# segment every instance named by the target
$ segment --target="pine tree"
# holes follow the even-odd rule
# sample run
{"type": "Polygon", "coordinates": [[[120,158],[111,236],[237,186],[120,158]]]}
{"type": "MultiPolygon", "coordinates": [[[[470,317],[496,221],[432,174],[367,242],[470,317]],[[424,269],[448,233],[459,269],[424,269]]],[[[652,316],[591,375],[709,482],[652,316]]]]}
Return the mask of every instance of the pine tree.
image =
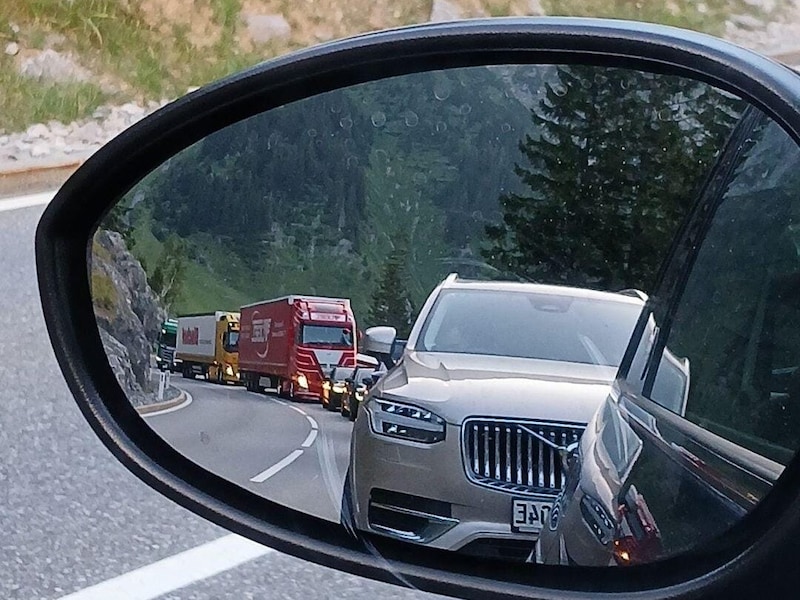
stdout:
{"type": "Polygon", "coordinates": [[[494,266],[537,281],[609,289],[628,287],[649,289],[680,222],[696,198],[702,178],[737,119],[737,100],[723,95],[707,85],[678,78],[621,69],[567,66],[557,69],[543,100],[530,112],[537,138],[528,134],[518,145],[524,159],[514,170],[528,191],[501,195],[502,223],[487,225],[483,255],[494,266]]]}
{"type": "Polygon", "coordinates": [[[187,258],[186,244],[183,239],[174,234],[169,236],[165,242],[157,263],[147,282],[158,296],[163,307],[169,312],[170,308],[180,297],[183,287],[187,258]]]}
{"type": "Polygon", "coordinates": [[[395,327],[399,338],[407,338],[413,323],[415,310],[412,302],[408,284],[408,253],[407,242],[404,235],[397,235],[393,241],[393,247],[383,265],[372,299],[369,315],[370,322],[375,325],[385,325],[395,327]]]}

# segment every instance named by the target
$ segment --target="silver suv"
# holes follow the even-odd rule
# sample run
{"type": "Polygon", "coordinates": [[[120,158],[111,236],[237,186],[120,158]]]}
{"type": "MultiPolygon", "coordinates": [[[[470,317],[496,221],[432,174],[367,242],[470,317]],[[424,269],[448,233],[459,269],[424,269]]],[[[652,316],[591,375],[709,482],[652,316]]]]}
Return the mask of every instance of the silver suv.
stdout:
{"type": "Polygon", "coordinates": [[[540,284],[460,280],[452,274],[432,292],[422,309],[398,364],[373,387],[355,424],[343,503],[343,524],[356,529],[436,547],[473,554],[523,560],[529,559],[554,499],[563,486],[563,457],[576,446],[585,426],[605,398],[646,298],[639,292],[614,293],[540,284]]]}

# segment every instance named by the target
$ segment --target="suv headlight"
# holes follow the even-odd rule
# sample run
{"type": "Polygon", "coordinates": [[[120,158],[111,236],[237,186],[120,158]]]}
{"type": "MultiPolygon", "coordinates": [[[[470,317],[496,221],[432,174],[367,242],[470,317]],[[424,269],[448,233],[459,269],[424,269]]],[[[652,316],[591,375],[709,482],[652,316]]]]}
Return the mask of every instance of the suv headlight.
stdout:
{"type": "Polygon", "coordinates": [[[423,443],[435,443],[445,440],[445,420],[430,411],[408,404],[385,400],[381,398],[375,398],[369,404],[369,412],[373,431],[378,434],[400,439],[423,443]]]}

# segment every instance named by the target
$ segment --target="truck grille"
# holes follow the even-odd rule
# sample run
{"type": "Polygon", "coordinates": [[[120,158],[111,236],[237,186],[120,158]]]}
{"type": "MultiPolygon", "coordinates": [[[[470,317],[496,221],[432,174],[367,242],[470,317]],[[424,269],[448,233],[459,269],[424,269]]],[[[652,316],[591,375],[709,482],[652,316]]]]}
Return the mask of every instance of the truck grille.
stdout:
{"type": "Polygon", "coordinates": [[[496,420],[470,419],[465,422],[462,431],[464,465],[468,478],[475,483],[513,493],[555,495],[563,488],[564,476],[559,448],[564,448],[578,442],[584,429],[583,426],[557,424],[550,422],[531,422],[496,420]]]}
{"type": "Polygon", "coordinates": [[[172,362],[174,357],[175,349],[162,347],[159,351],[159,357],[163,360],[168,362],[172,362]]]}

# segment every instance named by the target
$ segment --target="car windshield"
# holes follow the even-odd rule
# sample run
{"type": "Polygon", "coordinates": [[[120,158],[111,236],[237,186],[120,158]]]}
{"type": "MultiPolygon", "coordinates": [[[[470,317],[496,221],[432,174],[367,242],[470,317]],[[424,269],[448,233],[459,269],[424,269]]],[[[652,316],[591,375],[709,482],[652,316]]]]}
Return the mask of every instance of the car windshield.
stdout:
{"type": "Polygon", "coordinates": [[[448,290],[440,295],[424,326],[417,344],[417,350],[423,351],[505,356],[613,366],[619,365],[642,306],[620,296],[619,301],[529,292],[478,290],[448,290]]]}
{"type": "Polygon", "coordinates": [[[334,346],[352,348],[353,344],[352,331],[348,328],[329,326],[303,325],[301,329],[301,343],[304,345],[319,345],[334,346]]]}

